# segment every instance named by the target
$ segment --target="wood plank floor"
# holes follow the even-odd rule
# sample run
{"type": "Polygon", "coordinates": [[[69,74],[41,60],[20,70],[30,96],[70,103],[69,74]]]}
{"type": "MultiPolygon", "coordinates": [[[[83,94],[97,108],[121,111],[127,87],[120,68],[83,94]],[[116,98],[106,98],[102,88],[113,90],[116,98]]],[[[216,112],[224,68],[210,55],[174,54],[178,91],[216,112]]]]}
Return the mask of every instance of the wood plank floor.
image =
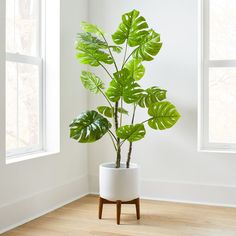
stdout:
{"type": "Polygon", "coordinates": [[[207,206],[167,202],[143,200],[141,202],[141,219],[137,222],[135,214],[135,207],[132,205],[122,205],[121,225],[118,226],[115,219],[116,211],[115,205],[104,205],[102,220],[98,220],[98,196],[89,195],[41,217],[1,235],[4,236],[92,236],[181,236],[236,236],[236,209],[232,208],[207,206]]]}

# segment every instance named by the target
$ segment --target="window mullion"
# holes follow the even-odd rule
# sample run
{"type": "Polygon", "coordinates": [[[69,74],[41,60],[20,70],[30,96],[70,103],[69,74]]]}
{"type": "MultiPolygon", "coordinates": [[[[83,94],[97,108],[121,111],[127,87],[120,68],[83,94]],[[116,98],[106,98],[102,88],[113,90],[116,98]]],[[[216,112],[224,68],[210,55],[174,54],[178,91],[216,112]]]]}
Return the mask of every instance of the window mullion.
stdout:
{"type": "Polygon", "coordinates": [[[43,68],[43,60],[41,60],[41,62],[39,66],[39,143],[42,148],[44,148],[44,146],[43,141],[45,132],[44,127],[44,122],[45,124],[44,117],[44,89],[45,91],[44,85],[43,68]]]}
{"type": "Polygon", "coordinates": [[[19,63],[23,63],[36,65],[40,66],[40,65],[42,62],[42,58],[38,57],[29,56],[16,53],[6,53],[6,60],[9,61],[19,63]]]}
{"type": "Polygon", "coordinates": [[[208,135],[209,123],[209,118],[208,113],[209,109],[209,105],[207,101],[209,100],[209,95],[208,91],[209,87],[209,47],[210,43],[209,28],[209,16],[210,18],[209,9],[209,0],[202,0],[203,20],[202,27],[202,32],[203,36],[202,39],[203,43],[202,47],[203,51],[202,50],[203,59],[202,57],[203,62],[203,66],[202,71],[203,69],[202,87],[201,108],[202,110],[201,115],[202,113],[201,120],[202,118],[201,125],[201,137],[203,142],[203,146],[208,140],[209,134],[208,135]]]}
{"type": "Polygon", "coordinates": [[[236,60],[209,60],[208,63],[208,67],[236,67],[236,60]]]}
{"type": "Polygon", "coordinates": [[[17,135],[16,133],[17,141],[17,146],[19,149],[19,76],[18,63],[16,63],[16,71],[17,75],[16,82],[16,94],[17,92],[16,97],[17,101],[16,102],[16,108],[17,106],[16,110],[17,108],[16,114],[17,118],[16,116],[16,125],[17,125],[16,129],[17,135]]]}

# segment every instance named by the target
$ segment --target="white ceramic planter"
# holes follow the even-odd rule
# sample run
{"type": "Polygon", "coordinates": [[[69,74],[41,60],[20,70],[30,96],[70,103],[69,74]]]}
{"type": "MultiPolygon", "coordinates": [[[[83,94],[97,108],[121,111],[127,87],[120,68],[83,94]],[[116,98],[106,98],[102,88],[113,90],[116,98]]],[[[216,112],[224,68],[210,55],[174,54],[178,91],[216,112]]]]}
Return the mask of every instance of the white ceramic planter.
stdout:
{"type": "Polygon", "coordinates": [[[121,168],[115,168],[115,164],[113,163],[104,163],[100,165],[99,172],[99,177],[100,197],[112,201],[122,200],[120,201],[129,201],[135,199],[139,197],[139,166],[136,164],[132,163],[130,164],[130,168],[126,168],[126,167],[125,163],[121,163],[121,168]]]}

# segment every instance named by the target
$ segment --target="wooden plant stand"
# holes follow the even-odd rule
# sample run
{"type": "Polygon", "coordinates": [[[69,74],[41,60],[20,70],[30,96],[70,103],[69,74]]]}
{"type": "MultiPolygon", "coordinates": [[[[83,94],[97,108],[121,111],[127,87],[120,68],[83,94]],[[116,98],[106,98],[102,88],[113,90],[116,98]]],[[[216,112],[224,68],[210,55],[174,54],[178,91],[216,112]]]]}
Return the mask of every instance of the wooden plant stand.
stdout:
{"type": "Polygon", "coordinates": [[[135,199],[130,201],[110,201],[105,199],[101,197],[99,197],[99,219],[102,219],[103,204],[116,204],[117,212],[117,222],[118,226],[120,223],[121,207],[122,204],[135,204],[136,208],[136,213],[137,219],[140,219],[140,199],[138,198],[135,199]]]}

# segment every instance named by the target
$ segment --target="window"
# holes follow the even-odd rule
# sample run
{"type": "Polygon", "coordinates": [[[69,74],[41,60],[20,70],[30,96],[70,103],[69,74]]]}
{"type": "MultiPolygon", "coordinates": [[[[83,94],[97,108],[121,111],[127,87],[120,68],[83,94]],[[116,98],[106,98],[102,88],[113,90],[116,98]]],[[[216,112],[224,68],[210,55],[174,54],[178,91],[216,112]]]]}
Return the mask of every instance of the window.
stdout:
{"type": "Polygon", "coordinates": [[[0,139],[4,142],[0,142],[0,146],[2,145],[6,147],[6,164],[27,160],[33,158],[47,156],[60,152],[60,1],[56,0],[1,0],[0,3],[0,22],[0,88],[0,139]],[[3,130],[7,132],[1,132],[3,130]]]}
{"type": "Polygon", "coordinates": [[[17,155],[35,152],[43,149],[44,120],[43,107],[44,99],[43,95],[44,75],[43,69],[44,67],[44,48],[42,16],[42,8],[40,0],[6,0],[6,75],[6,152],[9,157],[17,155]]]}
{"type": "Polygon", "coordinates": [[[236,152],[236,13],[236,0],[203,0],[201,8],[202,12],[201,23],[201,33],[200,82],[199,91],[200,98],[199,109],[200,113],[199,120],[199,138],[200,150],[219,151],[223,151],[236,152]]]}

